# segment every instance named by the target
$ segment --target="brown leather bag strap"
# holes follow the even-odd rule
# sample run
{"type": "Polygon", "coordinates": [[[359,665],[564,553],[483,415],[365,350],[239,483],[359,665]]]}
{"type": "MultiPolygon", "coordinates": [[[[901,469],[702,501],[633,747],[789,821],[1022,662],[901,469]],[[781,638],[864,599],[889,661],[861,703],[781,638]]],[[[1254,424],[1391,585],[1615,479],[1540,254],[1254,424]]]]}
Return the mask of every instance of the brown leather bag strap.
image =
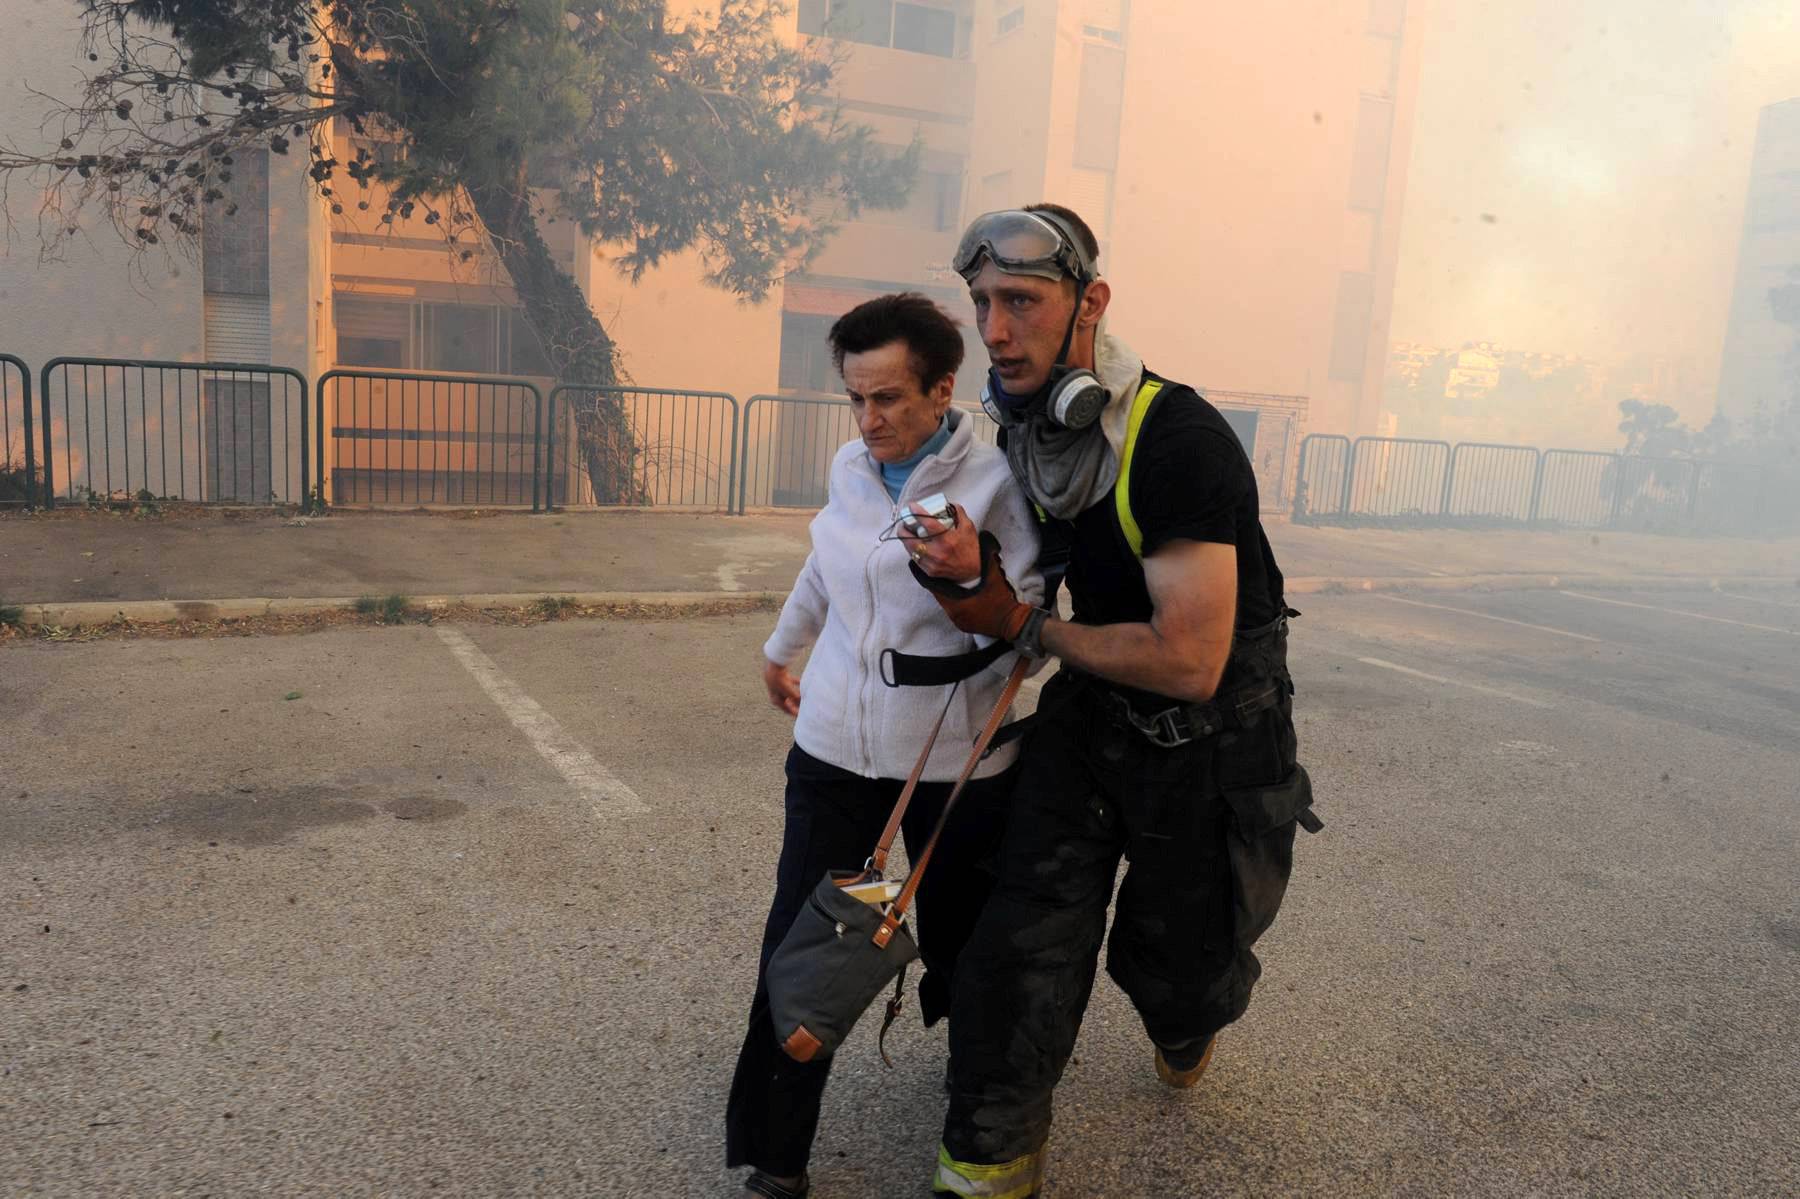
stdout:
{"type": "Polygon", "coordinates": [[[953,685],[949,696],[930,732],[921,753],[906,782],[872,855],[871,862],[876,875],[883,874],[893,845],[899,833],[904,815],[925,769],[948,711],[959,685],[953,685]]]}
{"type": "Polygon", "coordinates": [[[964,788],[982,759],[1016,697],[1032,661],[1020,655],[945,804],[930,839],[915,861],[902,890],[873,936],[874,943],[884,948],[902,921],[920,885],[924,873],[944,831],[952,811],[964,788]]]}

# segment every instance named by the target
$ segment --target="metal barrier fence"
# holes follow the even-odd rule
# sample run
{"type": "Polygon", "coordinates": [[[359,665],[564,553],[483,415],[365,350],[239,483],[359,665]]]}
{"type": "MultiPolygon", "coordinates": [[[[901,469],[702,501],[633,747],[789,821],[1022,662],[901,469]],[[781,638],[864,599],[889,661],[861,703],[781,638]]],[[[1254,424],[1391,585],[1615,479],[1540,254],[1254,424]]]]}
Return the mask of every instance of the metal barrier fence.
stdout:
{"type": "Polygon", "coordinates": [[[1336,435],[1314,435],[1302,442],[1294,520],[1307,523],[1555,526],[1656,532],[1771,533],[1800,529],[1800,470],[1775,466],[1472,443],[1451,446],[1444,442],[1362,437],[1352,445],[1336,435]]]}
{"type": "Polygon", "coordinates": [[[33,425],[33,411],[30,369],[24,361],[10,354],[0,354],[0,506],[30,506],[38,501],[38,473],[33,425]]]}
{"type": "Polygon", "coordinates": [[[737,399],[727,393],[621,386],[558,385],[549,395],[550,417],[546,431],[548,474],[546,505],[551,507],[596,505],[602,501],[596,491],[595,473],[624,473],[624,479],[613,480],[604,502],[712,508],[730,511],[736,499],[740,413],[737,399]],[[630,440],[616,442],[590,463],[590,452],[603,437],[599,399],[615,400],[630,440]],[[585,438],[581,429],[585,419],[594,428],[585,438]]]}
{"type": "MultiPolygon", "coordinates": [[[[753,508],[819,508],[825,504],[831,463],[840,446],[860,435],[847,396],[817,394],[813,395],[754,395],[746,402],[743,414],[744,431],[738,469],[737,512],[753,508]]],[[[973,421],[976,440],[995,444],[998,428],[983,410],[958,406],[965,419],[973,421]]]]}
{"type": "Polygon", "coordinates": [[[332,504],[477,505],[543,507],[544,396],[533,381],[518,378],[333,369],[320,376],[315,387],[319,462],[332,464],[328,473],[321,469],[322,491],[332,504]]]}
{"type": "Polygon", "coordinates": [[[1301,442],[1292,512],[1294,520],[1323,519],[1345,515],[1347,511],[1352,446],[1349,438],[1341,435],[1310,435],[1301,442]]]}
{"type": "Polygon", "coordinates": [[[1444,508],[1451,450],[1447,442],[1411,439],[1358,437],[1352,448],[1346,513],[1381,518],[1418,518],[1442,515],[1444,508]]]}
{"type": "Polygon", "coordinates": [[[1544,451],[1531,519],[1535,522],[1573,528],[1596,528],[1609,526],[1614,519],[1617,490],[1615,465],[1618,455],[1603,452],[1550,449],[1544,451]]]}
{"type": "Polygon", "coordinates": [[[738,477],[737,512],[753,507],[819,508],[825,504],[830,464],[839,446],[858,435],[850,403],[843,397],[811,397],[757,394],[745,402],[742,447],[738,477]]]}
{"type": "Polygon", "coordinates": [[[1463,520],[1502,523],[1529,523],[1543,455],[1534,447],[1481,443],[1460,443],[1452,451],[1443,509],[1444,516],[1463,520]]]}
{"type": "Polygon", "coordinates": [[[59,498],[112,500],[149,498],[214,503],[265,504],[303,502],[310,487],[306,379],[297,371],[272,365],[62,357],[48,361],[40,372],[43,452],[41,491],[47,508],[59,498]]]}

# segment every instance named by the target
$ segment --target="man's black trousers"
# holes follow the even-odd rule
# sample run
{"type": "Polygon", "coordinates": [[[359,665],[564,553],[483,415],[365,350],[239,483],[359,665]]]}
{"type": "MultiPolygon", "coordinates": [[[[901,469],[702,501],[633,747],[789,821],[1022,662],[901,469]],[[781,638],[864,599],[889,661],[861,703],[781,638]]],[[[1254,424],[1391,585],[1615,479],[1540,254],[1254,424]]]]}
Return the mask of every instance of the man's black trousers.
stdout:
{"type": "MultiPolygon", "coordinates": [[[[756,993],[729,1097],[727,1115],[727,1166],[749,1165],[780,1177],[805,1171],[817,1126],[831,1060],[797,1064],[779,1048],[770,1019],[762,973],[816,884],[831,870],[859,870],[871,853],[902,788],[902,780],[864,778],[821,761],[795,746],[787,756],[786,822],[774,897],[765,927],[756,993]]],[[[911,921],[926,970],[919,987],[920,1007],[927,1025],[948,1013],[954,967],[993,885],[992,865],[1017,777],[1016,767],[991,778],[971,780],[958,803],[919,890],[911,921]]],[[[951,784],[923,782],[916,791],[901,827],[909,855],[922,849],[938,819],[951,784]]]]}
{"type": "Polygon", "coordinates": [[[1291,870],[1296,815],[1310,803],[1310,786],[1297,761],[1284,667],[1280,702],[1242,728],[1173,748],[1158,748],[1112,714],[1101,683],[1062,672],[1046,688],[1039,708],[1046,716],[1025,742],[1019,785],[999,860],[999,882],[965,951],[951,1015],[952,1092],[943,1145],[953,1162],[1005,1164],[1036,1155],[1048,1139],[1053,1090],[1069,1060],[1092,988],[1119,863],[1130,860],[1118,895],[1107,957],[1107,971],[1132,1000],[1152,1041],[1170,1051],[1192,1050],[1245,1012],[1261,967],[1250,946],[1275,917],[1291,870]]]}

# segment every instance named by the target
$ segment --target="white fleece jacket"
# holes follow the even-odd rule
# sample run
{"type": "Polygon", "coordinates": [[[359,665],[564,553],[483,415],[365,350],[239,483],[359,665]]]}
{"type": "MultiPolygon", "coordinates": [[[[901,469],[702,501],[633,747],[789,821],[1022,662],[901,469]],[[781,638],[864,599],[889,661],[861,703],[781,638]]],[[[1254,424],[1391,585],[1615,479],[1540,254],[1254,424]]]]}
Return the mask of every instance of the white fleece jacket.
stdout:
{"type": "MultiPolygon", "coordinates": [[[[810,644],[814,649],[802,675],[795,740],[808,754],[864,777],[905,779],[911,770],[949,691],[940,687],[888,688],[879,675],[882,650],[937,656],[960,654],[987,642],[956,630],[931,595],[912,577],[902,542],[877,540],[908,503],[942,492],[1001,542],[1004,571],[1022,599],[1035,605],[1043,600],[1043,580],[1035,565],[1039,546],[1037,524],[1001,453],[973,437],[973,417],[951,410],[952,435],[943,449],[916,465],[897,502],[890,500],[875,463],[860,438],[841,447],[831,466],[827,504],[810,524],[812,548],[763,650],[769,661],[791,666],[810,644]]],[[[1017,658],[1009,653],[959,687],[923,777],[929,782],[956,778],[1017,658]]],[[[975,771],[979,778],[998,773],[1016,758],[1016,742],[990,755],[975,771]]]]}

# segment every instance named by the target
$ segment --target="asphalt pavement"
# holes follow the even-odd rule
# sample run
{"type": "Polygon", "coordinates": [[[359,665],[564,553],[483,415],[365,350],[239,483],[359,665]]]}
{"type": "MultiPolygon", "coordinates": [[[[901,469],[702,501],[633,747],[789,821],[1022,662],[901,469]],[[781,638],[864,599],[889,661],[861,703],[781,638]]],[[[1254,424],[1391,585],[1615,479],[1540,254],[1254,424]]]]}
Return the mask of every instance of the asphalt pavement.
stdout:
{"type": "MultiPolygon", "coordinates": [[[[680,621],[369,627],[290,637],[10,644],[0,654],[0,1190],[23,1195],[733,1195],[720,1126],[779,842],[786,719],[765,704],[756,669],[767,613],[680,621]]],[[[1260,947],[1266,970],[1247,1018],[1223,1034],[1213,1068],[1192,1093],[1162,1089],[1128,1002],[1102,979],[1058,1101],[1048,1196],[1675,1194],[1800,1193],[1800,589],[1586,592],[1576,587],[1497,593],[1307,596],[1292,641],[1301,737],[1327,831],[1302,841],[1287,907],[1260,947]]],[[[943,1034],[908,1018],[891,1041],[899,1067],[883,1069],[866,1026],[841,1053],[815,1153],[815,1196],[923,1196],[942,1114],[943,1034]]]]}

